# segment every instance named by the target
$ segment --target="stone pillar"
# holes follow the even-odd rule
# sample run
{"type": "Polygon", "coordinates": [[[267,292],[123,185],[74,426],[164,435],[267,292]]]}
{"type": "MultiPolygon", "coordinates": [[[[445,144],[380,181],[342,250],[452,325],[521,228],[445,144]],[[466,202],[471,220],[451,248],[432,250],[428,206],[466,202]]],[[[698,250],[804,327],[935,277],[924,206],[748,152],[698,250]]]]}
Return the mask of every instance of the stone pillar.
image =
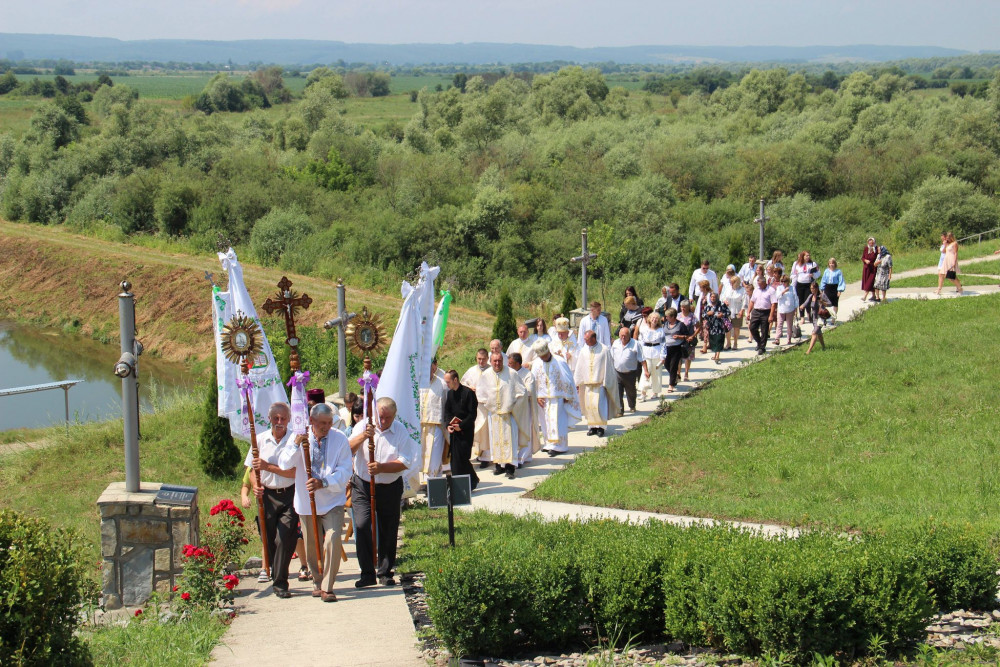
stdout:
{"type": "Polygon", "coordinates": [[[109,609],[143,604],[153,592],[169,593],[175,584],[175,578],[182,573],[184,544],[199,545],[199,514],[197,502],[197,490],[192,487],[180,487],[189,491],[160,495],[162,484],[142,482],[138,492],[132,493],[126,491],[124,482],[116,482],[109,485],[97,502],[101,514],[102,570],[102,604],[109,609]]]}

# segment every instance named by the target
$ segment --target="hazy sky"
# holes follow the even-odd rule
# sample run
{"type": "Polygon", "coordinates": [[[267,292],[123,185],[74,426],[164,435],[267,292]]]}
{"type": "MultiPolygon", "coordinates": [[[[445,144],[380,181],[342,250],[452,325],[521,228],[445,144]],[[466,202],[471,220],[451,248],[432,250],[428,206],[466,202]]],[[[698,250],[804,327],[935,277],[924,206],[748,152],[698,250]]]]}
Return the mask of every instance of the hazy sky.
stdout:
{"type": "Polygon", "coordinates": [[[829,45],[868,44],[945,46],[975,51],[1000,49],[1000,0],[503,0],[491,2],[477,0],[171,0],[0,0],[0,32],[67,34],[113,37],[121,39],[186,38],[227,40],[249,38],[299,38],[382,43],[516,42],[587,47],[662,44],[691,45],[829,45]]]}

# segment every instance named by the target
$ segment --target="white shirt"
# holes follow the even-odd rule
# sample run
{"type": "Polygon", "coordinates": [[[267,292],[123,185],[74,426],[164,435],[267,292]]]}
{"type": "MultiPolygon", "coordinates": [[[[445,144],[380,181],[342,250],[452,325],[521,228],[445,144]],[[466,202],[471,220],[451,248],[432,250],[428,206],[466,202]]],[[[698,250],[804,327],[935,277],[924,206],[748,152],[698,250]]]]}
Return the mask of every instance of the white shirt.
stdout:
{"type": "Polygon", "coordinates": [[[581,320],[578,331],[578,341],[582,342],[585,340],[584,335],[586,331],[595,331],[598,342],[605,346],[611,346],[610,326],[607,318],[602,313],[596,320],[589,314],[581,320]]]}
{"type": "Polygon", "coordinates": [[[793,288],[782,285],[776,289],[777,302],[778,304],[777,311],[780,315],[795,311],[799,306],[799,304],[796,291],[793,288]]]}
{"type": "Polygon", "coordinates": [[[741,286],[738,290],[730,287],[727,292],[725,289],[721,298],[727,305],[733,318],[737,317],[740,312],[746,308],[747,297],[745,288],[741,286]]]}
{"type": "Polygon", "coordinates": [[[664,352],[665,334],[662,327],[656,329],[648,328],[640,333],[640,340],[643,358],[648,361],[654,361],[665,356],[664,352]]]}
{"type": "Polygon", "coordinates": [[[737,273],[744,284],[751,283],[756,270],[757,262],[752,268],[749,262],[746,262],[737,273]]]}
{"type": "MultiPolygon", "coordinates": [[[[278,460],[282,449],[289,443],[291,431],[287,430],[284,437],[279,441],[273,436],[272,431],[268,430],[258,436],[258,450],[261,460],[274,465],[278,465],[278,460]]],[[[294,484],[294,479],[290,477],[283,477],[272,472],[261,470],[260,475],[260,481],[264,487],[272,489],[281,489],[286,488],[294,484]]],[[[248,450],[245,462],[246,467],[252,467],[253,455],[251,446],[248,450]]]]}
{"type": "MultiPolygon", "coordinates": [[[[325,483],[325,487],[314,492],[317,515],[324,515],[334,508],[345,505],[346,500],[346,490],[351,474],[351,458],[350,447],[344,434],[332,428],[324,439],[317,442],[310,426],[309,433],[310,459],[313,477],[325,483]]],[[[312,511],[306,486],[307,478],[301,446],[295,444],[293,439],[280,453],[278,465],[285,470],[295,468],[295,483],[294,508],[299,515],[312,516],[312,511]]]]}
{"type": "Polygon", "coordinates": [[[641,362],[642,358],[642,353],[639,346],[634,338],[631,337],[627,345],[623,345],[620,339],[616,339],[611,346],[611,354],[615,371],[622,373],[627,373],[635,371],[641,362]]]}
{"type": "MultiPolygon", "coordinates": [[[[374,436],[375,450],[375,462],[386,463],[396,460],[400,461],[407,468],[411,467],[417,460],[419,454],[416,449],[416,445],[398,419],[394,419],[388,430],[382,431],[376,423],[374,436]]],[[[368,470],[369,456],[367,440],[358,447],[354,455],[354,473],[367,483],[371,478],[368,470]]],[[[390,484],[403,476],[404,471],[389,473],[377,473],[375,479],[376,484],[390,484]]],[[[352,436],[363,433],[367,425],[365,422],[359,422],[354,428],[352,436]]]]}
{"type": "Polygon", "coordinates": [[[816,275],[819,273],[818,266],[815,262],[810,261],[803,265],[796,262],[792,265],[791,276],[792,280],[798,283],[807,284],[812,282],[816,279],[816,275]]]}
{"type": "Polygon", "coordinates": [[[689,286],[688,294],[690,299],[694,295],[701,293],[697,284],[703,280],[709,280],[712,292],[717,292],[719,284],[718,278],[715,272],[710,269],[704,273],[700,267],[693,272],[689,286]]]}

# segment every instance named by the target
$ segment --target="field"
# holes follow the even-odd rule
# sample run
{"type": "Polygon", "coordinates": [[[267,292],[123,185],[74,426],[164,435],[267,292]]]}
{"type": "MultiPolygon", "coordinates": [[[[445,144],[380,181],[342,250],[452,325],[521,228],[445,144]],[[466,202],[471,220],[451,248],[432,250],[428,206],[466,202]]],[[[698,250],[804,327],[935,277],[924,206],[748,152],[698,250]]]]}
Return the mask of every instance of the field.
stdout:
{"type": "Polygon", "coordinates": [[[1000,441],[995,426],[1000,410],[993,398],[1000,390],[993,362],[1000,350],[994,331],[999,296],[986,296],[946,301],[904,301],[878,307],[827,334],[828,350],[806,357],[799,348],[750,366],[673,405],[669,415],[658,417],[580,459],[536,488],[536,498],[699,516],[844,528],[889,528],[907,525],[932,517],[946,522],[979,524],[996,531],[1000,526],[995,507],[1000,498],[1000,441]]]}

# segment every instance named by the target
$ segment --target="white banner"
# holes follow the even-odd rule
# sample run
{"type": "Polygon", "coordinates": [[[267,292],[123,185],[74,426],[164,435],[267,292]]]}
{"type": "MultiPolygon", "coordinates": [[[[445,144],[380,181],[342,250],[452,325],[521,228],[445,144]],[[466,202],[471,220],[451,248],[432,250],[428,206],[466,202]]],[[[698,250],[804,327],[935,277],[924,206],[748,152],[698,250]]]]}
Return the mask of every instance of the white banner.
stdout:
{"type": "Polygon", "coordinates": [[[435,280],[440,272],[440,267],[429,267],[427,263],[423,262],[420,269],[420,277],[416,289],[419,298],[420,324],[420,351],[418,371],[418,382],[420,388],[428,388],[430,384],[430,365],[435,353],[434,346],[435,280]]]}
{"type": "MultiPolygon", "coordinates": [[[[240,312],[250,317],[260,325],[256,310],[244,284],[242,269],[234,252],[231,247],[227,253],[219,253],[218,257],[229,278],[229,290],[225,292],[213,287],[213,317],[219,391],[218,414],[229,419],[233,436],[245,440],[249,440],[249,421],[237,382],[241,374],[237,365],[228,361],[222,351],[222,329],[233,316],[240,312]]],[[[270,406],[276,402],[289,402],[267,338],[263,336],[263,350],[252,362],[248,376],[253,384],[253,419],[258,433],[271,428],[267,416],[270,406]]]]}

